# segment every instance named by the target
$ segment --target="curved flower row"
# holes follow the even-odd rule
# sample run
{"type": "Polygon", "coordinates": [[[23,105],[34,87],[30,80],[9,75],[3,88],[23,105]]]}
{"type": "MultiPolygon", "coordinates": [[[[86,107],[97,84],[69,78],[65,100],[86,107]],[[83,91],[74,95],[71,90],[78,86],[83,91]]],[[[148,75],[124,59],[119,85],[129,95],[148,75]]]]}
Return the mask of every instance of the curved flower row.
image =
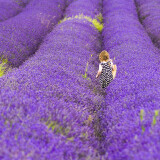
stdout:
{"type": "Polygon", "coordinates": [[[88,9],[88,3],[85,2],[85,0],[80,0],[82,1],[74,2],[66,9],[67,15],[64,15],[64,19],[59,22],[59,23],[63,22],[67,20],[76,19],[85,19],[92,23],[95,28],[96,26],[96,30],[97,29],[101,32],[103,28],[103,23],[102,25],[103,18],[101,14],[101,10],[102,10],[100,6],[102,5],[102,1],[93,0],[89,0],[90,4],[90,6],[88,9]],[[76,6],[78,5],[78,10],[76,6]]]}
{"type": "Polygon", "coordinates": [[[68,10],[66,10],[68,14],[66,15],[65,16],[65,17],[69,17],[79,15],[77,14],[83,13],[83,15],[88,16],[89,16],[93,19],[98,17],[96,16],[99,16],[100,12],[101,14],[102,8],[100,7],[98,7],[102,5],[102,1],[93,0],[89,0],[90,4],[89,8],[88,5],[88,3],[85,3],[85,0],[80,0],[82,1],[74,2],[73,2],[69,8],[66,9],[68,10]],[[76,6],[78,5],[78,7],[79,5],[78,10],[76,6]]]}
{"type": "Polygon", "coordinates": [[[0,56],[6,59],[7,61],[8,66],[14,67],[18,67],[20,65],[31,55],[36,51],[39,45],[46,34],[51,31],[52,27],[62,18],[63,10],[65,6],[65,5],[64,1],[59,1],[57,0],[53,2],[52,0],[47,1],[43,0],[39,1],[35,0],[32,0],[28,5],[22,13],[11,19],[0,24],[0,56]]]}
{"type": "MultiPolygon", "coordinates": [[[[100,34],[96,28],[91,26],[91,23],[86,20],[74,19],[61,23],[55,27],[51,33],[47,35],[37,52],[18,68],[15,68],[3,76],[0,80],[0,100],[1,104],[0,111],[1,115],[0,120],[2,125],[0,129],[1,133],[0,138],[2,139],[0,152],[3,153],[3,157],[17,158],[19,155],[21,159],[33,158],[34,159],[91,159],[98,160],[101,158],[98,154],[98,142],[95,137],[98,133],[98,130],[94,130],[96,113],[104,99],[102,95],[99,94],[98,85],[95,79],[95,75],[97,70],[95,59],[97,59],[97,52],[99,52],[101,48],[101,43],[100,34]],[[84,76],[87,61],[88,62],[87,77],[84,76]]],[[[89,0],[85,2],[90,6],[93,3],[89,0]]],[[[79,0],[77,4],[76,8],[78,9],[79,0]]]]}
{"type": "Polygon", "coordinates": [[[148,33],[156,47],[160,48],[160,15],[159,17],[160,13],[160,2],[157,0],[151,1],[153,0],[146,0],[148,1],[140,0],[135,0],[136,5],[138,10],[139,16],[140,19],[142,23],[145,28],[147,33],[148,33]]]}
{"type": "Polygon", "coordinates": [[[22,11],[24,7],[28,4],[30,0],[0,0],[0,22],[1,22],[10,18],[16,15],[22,11]]]}
{"type": "Polygon", "coordinates": [[[101,109],[99,113],[99,116],[101,120],[101,128],[104,136],[103,143],[101,144],[109,159],[113,160],[117,159],[122,160],[139,159],[137,160],[147,159],[159,159],[160,156],[159,151],[159,144],[157,135],[160,131],[158,116],[154,116],[154,110],[159,109],[160,93],[160,85],[159,72],[160,58],[158,49],[153,45],[151,40],[148,36],[143,27],[139,22],[134,1],[122,0],[120,4],[118,0],[103,0],[103,8],[104,28],[102,34],[104,38],[104,43],[103,47],[110,53],[110,55],[115,57],[115,63],[117,66],[117,74],[115,79],[107,89],[106,102],[106,106],[101,109]],[[151,125],[154,117],[154,124],[156,125],[151,125]],[[148,135],[151,139],[147,138],[148,135]]]}
{"type": "MultiPolygon", "coordinates": [[[[103,28],[103,24],[100,23],[97,19],[93,19],[89,17],[82,14],[78,14],[80,15],[76,15],[74,18],[73,16],[71,17],[66,18],[66,17],[62,20],[59,21],[59,24],[67,20],[78,19],[85,19],[92,23],[95,28],[101,32],[103,28]]],[[[102,15],[100,13],[98,16],[101,21],[101,19],[102,15]]]]}

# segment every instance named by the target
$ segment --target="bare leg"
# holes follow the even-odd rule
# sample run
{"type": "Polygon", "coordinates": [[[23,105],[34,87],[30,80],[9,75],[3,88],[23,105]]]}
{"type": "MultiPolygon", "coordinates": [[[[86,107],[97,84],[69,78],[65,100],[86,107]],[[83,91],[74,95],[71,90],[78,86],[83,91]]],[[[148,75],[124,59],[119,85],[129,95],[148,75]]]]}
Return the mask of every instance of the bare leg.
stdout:
{"type": "Polygon", "coordinates": [[[115,64],[112,72],[113,76],[113,80],[114,79],[116,75],[117,67],[115,64]]]}

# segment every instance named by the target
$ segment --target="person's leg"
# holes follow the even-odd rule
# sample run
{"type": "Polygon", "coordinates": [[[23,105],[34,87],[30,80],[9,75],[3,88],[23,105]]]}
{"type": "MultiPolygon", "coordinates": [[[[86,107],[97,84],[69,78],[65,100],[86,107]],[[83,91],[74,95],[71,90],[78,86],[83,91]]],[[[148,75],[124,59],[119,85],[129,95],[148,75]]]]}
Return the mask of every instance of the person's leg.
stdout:
{"type": "Polygon", "coordinates": [[[117,67],[115,64],[112,72],[113,76],[113,80],[114,79],[116,75],[117,67]]]}

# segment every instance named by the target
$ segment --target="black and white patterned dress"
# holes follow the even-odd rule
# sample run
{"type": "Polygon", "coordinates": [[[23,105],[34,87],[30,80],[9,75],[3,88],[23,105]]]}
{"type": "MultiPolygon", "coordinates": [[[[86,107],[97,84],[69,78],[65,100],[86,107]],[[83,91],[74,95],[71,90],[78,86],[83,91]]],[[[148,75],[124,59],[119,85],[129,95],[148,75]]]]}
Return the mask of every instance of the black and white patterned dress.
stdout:
{"type": "Polygon", "coordinates": [[[113,79],[112,70],[113,65],[112,61],[107,61],[109,62],[102,62],[99,64],[99,68],[101,68],[102,72],[101,72],[99,81],[101,85],[102,88],[106,88],[110,83],[113,79]]]}

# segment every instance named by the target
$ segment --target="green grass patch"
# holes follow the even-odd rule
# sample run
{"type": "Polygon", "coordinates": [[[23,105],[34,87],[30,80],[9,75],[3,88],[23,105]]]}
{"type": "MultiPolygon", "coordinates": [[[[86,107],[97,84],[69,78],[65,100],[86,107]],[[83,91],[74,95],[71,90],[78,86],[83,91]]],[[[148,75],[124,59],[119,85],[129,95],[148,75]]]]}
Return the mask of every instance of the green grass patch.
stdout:
{"type": "Polygon", "coordinates": [[[0,57],[0,62],[1,60],[0,67],[0,77],[2,77],[5,73],[7,66],[6,65],[8,62],[7,57],[6,59],[4,58],[2,57],[4,56],[0,57]]]}

